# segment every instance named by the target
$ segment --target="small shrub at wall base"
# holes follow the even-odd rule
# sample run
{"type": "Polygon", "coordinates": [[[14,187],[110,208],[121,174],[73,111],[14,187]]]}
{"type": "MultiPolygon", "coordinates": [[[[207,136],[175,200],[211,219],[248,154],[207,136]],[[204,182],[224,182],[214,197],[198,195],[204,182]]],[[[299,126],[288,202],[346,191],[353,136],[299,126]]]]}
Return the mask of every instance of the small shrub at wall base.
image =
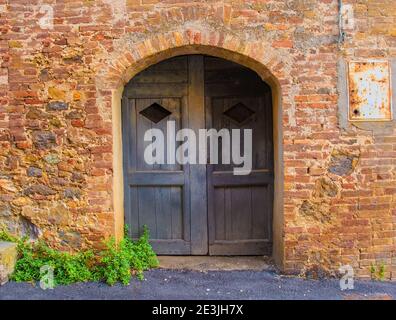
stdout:
{"type": "MultiPolygon", "coordinates": [[[[142,236],[136,241],[132,241],[129,237],[125,235],[124,239],[116,245],[114,239],[110,239],[106,244],[107,248],[100,255],[100,262],[94,269],[94,274],[97,279],[105,279],[106,282],[111,285],[120,280],[123,284],[128,284],[132,273],[136,274],[139,279],[143,279],[143,271],[153,267],[158,266],[158,260],[148,241],[149,239],[149,234],[147,228],[145,228],[142,236]]],[[[127,230],[125,230],[125,234],[127,234],[127,230]]]]}
{"type": "Polygon", "coordinates": [[[158,261],[156,255],[148,241],[150,236],[146,227],[142,236],[136,241],[131,240],[127,235],[117,245],[114,237],[105,242],[106,248],[102,251],[96,254],[92,251],[85,251],[73,254],[56,250],[49,247],[42,241],[31,242],[26,238],[17,238],[4,231],[0,231],[0,240],[15,242],[18,244],[18,258],[14,272],[11,277],[12,280],[19,282],[30,282],[39,281],[41,277],[40,272],[40,268],[46,265],[54,268],[54,277],[55,285],[66,285],[77,282],[98,281],[104,281],[111,285],[120,282],[126,285],[130,282],[131,276],[136,275],[139,279],[143,279],[143,271],[158,266],[158,261]]]}
{"type": "Polygon", "coordinates": [[[377,280],[384,281],[385,279],[385,265],[383,262],[378,265],[379,266],[372,264],[371,265],[369,269],[370,271],[371,277],[373,280],[377,280]]]}

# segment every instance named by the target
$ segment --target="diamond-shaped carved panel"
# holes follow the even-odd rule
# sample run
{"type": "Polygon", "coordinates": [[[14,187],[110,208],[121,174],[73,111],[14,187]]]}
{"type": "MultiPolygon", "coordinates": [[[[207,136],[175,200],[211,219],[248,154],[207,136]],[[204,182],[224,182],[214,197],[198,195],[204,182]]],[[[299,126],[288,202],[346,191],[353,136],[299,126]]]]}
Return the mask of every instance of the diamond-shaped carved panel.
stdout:
{"type": "Polygon", "coordinates": [[[244,103],[239,102],[224,112],[222,113],[234,121],[240,124],[241,124],[251,117],[255,112],[243,104],[244,103]]]}
{"type": "Polygon", "coordinates": [[[159,122],[170,115],[172,112],[169,111],[157,103],[152,104],[141,111],[139,113],[151,121],[155,123],[159,122]]]}

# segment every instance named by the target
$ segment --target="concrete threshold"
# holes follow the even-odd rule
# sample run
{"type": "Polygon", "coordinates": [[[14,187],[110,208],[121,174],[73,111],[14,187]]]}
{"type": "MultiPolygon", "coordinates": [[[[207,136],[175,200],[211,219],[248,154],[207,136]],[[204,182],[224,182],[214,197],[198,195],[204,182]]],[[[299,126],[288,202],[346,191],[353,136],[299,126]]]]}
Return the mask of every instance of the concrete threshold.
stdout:
{"type": "Polygon", "coordinates": [[[159,256],[158,258],[160,263],[159,268],[167,269],[188,270],[199,271],[203,272],[210,271],[224,271],[247,270],[256,271],[271,270],[275,270],[274,266],[270,258],[265,256],[159,256]]]}

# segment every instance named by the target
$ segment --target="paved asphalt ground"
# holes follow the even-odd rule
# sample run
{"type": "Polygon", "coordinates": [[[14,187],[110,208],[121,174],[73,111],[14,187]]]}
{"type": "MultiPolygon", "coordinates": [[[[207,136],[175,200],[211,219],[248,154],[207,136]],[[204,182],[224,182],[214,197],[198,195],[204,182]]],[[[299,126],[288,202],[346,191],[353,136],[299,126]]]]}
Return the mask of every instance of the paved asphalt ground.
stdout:
{"type": "Polygon", "coordinates": [[[74,300],[89,299],[104,299],[108,300],[117,299],[127,300],[132,299],[142,299],[159,300],[174,299],[178,300],[183,299],[201,300],[208,299],[324,299],[396,299],[396,282],[355,281],[355,290],[341,291],[338,280],[334,279],[328,280],[310,280],[281,276],[271,271],[217,271],[205,272],[156,269],[145,273],[146,280],[141,281],[133,279],[129,286],[116,285],[112,287],[102,283],[83,283],[66,286],[59,286],[52,290],[43,290],[38,286],[27,283],[20,283],[10,282],[0,287],[0,300],[21,299],[29,299],[33,300],[42,299],[70,299],[74,300]]]}

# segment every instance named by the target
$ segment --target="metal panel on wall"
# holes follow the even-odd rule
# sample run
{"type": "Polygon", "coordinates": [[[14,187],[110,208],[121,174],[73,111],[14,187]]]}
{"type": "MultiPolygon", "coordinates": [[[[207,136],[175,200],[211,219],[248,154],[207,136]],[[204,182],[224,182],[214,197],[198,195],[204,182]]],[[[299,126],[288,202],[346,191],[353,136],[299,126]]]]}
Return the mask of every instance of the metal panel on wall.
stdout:
{"type": "Polygon", "coordinates": [[[349,121],[387,121],[392,120],[391,91],[391,83],[390,67],[388,61],[354,61],[348,63],[348,71],[349,111],[349,121]]]}

